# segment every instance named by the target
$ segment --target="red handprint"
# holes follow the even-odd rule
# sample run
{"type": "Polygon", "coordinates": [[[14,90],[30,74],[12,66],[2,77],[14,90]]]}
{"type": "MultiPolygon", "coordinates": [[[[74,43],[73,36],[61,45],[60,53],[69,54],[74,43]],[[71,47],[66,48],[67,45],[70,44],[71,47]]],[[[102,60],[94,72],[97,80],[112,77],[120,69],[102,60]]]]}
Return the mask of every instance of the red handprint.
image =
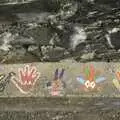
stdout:
{"type": "Polygon", "coordinates": [[[27,65],[23,68],[20,68],[19,71],[19,81],[18,81],[14,79],[13,82],[16,86],[22,93],[26,94],[30,92],[34,86],[38,78],[40,77],[40,73],[38,73],[36,67],[31,66],[27,65]]]}

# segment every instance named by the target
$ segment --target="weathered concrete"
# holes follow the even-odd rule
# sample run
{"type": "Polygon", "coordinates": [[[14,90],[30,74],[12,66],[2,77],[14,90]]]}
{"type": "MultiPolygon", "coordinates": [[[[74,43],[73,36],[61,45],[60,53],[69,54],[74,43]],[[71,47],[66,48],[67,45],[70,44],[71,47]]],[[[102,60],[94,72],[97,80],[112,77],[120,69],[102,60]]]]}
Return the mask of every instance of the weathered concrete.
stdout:
{"type": "Polygon", "coordinates": [[[119,99],[111,98],[73,98],[69,97],[71,98],[1,98],[0,101],[0,120],[48,120],[81,120],[79,119],[86,120],[119,120],[120,116],[120,112],[119,107],[120,109],[120,104],[119,99]]]}
{"type": "Polygon", "coordinates": [[[63,61],[65,62],[55,63],[36,63],[16,64],[11,64],[5,65],[7,64],[2,64],[0,67],[0,71],[1,75],[0,80],[0,97],[44,97],[53,96],[82,97],[120,97],[120,93],[119,72],[120,64],[118,63],[109,63],[101,62],[97,63],[93,62],[85,63],[79,63],[71,61],[63,61]],[[58,67],[59,70],[57,71],[59,71],[58,78],[54,76],[55,71],[58,67]],[[33,75],[31,78],[29,71],[29,66],[31,71],[32,70],[33,70],[33,75]],[[63,68],[64,70],[63,76],[59,77],[61,72],[63,68]],[[35,75],[34,74],[38,74],[39,72],[39,75],[34,80],[35,75]],[[34,71],[36,68],[38,72],[34,73],[34,71]],[[21,75],[20,72],[20,68],[22,68],[21,71],[21,75]],[[79,77],[80,75],[80,79],[78,79],[79,77]]]}

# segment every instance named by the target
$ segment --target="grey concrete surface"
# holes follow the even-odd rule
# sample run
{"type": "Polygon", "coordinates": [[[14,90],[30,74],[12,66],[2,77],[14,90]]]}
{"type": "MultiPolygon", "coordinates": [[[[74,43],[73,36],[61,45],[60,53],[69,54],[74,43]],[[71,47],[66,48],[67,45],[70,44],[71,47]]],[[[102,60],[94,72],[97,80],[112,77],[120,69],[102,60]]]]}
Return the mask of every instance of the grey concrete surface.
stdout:
{"type": "Polygon", "coordinates": [[[75,98],[69,97],[71,98],[51,98],[47,97],[43,98],[29,98],[24,97],[22,98],[1,98],[0,101],[0,120],[82,120],[119,120],[120,116],[120,112],[119,107],[120,107],[120,103],[118,98],[75,98]]]}
{"type": "Polygon", "coordinates": [[[77,97],[120,97],[120,83],[119,78],[120,64],[118,63],[93,62],[85,63],[79,63],[72,61],[67,60],[62,62],[56,63],[36,63],[16,64],[4,64],[0,65],[0,97],[43,97],[56,96],[77,97]],[[62,69],[64,69],[64,72],[62,77],[60,77],[60,72],[61,74],[62,69]],[[56,75],[55,77],[55,72],[58,67],[58,76],[56,75]],[[36,74],[40,74],[37,77],[36,74]]]}

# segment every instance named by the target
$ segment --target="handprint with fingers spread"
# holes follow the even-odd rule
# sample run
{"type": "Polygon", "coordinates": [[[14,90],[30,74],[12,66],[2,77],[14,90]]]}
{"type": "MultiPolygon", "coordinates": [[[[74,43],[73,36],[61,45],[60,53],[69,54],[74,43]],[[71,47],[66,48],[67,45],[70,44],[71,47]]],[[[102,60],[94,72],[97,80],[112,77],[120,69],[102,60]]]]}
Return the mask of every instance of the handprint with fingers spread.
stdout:
{"type": "Polygon", "coordinates": [[[21,68],[18,70],[19,74],[19,80],[14,79],[12,80],[15,85],[20,91],[21,92],[25,94],[29,93],[31,91],[35,84],[37,80],[40,76],[40,74],[37,70],[36,67],[27,65],[23,68],[21,68]]]}

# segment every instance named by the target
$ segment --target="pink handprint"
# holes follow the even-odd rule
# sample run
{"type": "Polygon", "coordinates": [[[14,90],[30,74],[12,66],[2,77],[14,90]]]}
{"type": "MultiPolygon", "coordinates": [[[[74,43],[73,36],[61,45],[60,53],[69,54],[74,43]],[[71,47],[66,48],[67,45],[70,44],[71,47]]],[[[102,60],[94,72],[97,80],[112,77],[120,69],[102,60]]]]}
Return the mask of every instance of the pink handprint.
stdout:
{"type": "Polygon", "coordinates": [[[19,74],[19,80],[15,80],[14,78],[13,82],[16,86],[22,93],[26,94],[30,92],[34,86],[37,80],[40,76],[40,73],[38,73],[36,67],[27,65],[23,68],[21,68],[18,70],[19,74]]]}

